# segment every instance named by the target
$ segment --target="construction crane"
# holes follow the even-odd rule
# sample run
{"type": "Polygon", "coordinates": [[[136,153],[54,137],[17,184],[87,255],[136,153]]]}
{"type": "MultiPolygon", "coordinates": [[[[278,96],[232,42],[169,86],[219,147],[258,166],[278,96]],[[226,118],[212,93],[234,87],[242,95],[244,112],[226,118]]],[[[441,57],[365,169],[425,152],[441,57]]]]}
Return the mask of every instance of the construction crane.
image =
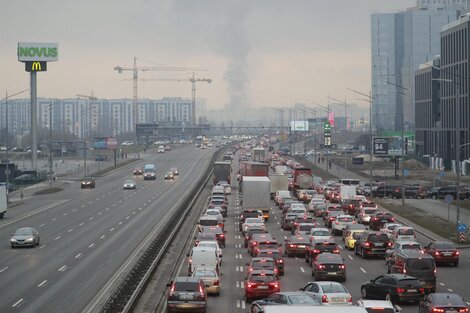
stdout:
{"type": "MultiPolygon", "coordinates": [[[[196,115],[195,111],[196,93],[196,82],[204,82],[211,83],[213,79],[209,78],[197,78],[195,77],[195,73],[193,71],[192,77],[186,78],[157,78],[139,79],[137,80],[144,81],[175,81],[179,82],[184,81],[188,81],[192,83],[192,125],[196,125],[196,115]]],[[[123,79],[126,80],[128,79],[123,79]]]]}
{"type": "Polygon", "coordinates": [[[122,73],[124,71],[133,71],[133,113],[134,125],[136,125],[138,120],[137,117],[137,99],[138,95],[137,91],[138,73],[140,71],[197,71],[201,71],[205,69],[200,68],[196,68],[174,67],[165,66],[151,67],[137,67],[137,59],[138,58],[134,57],[133,67],[127,67],[117,66],[112,69],[116,70],[118,73],[122,73]]]}

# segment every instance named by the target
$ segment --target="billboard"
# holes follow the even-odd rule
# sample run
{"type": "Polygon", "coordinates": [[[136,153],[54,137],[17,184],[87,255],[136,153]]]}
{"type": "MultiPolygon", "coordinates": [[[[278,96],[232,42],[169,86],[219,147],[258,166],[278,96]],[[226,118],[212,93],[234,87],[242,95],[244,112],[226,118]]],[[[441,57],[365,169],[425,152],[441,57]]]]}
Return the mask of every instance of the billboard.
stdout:
{"type": "Polygon", "coordinates": [[[328,119],[330,123],[331,127],[335,127],[335,113],[332,111],[328,113],[328,119]]]}
{"type": "Polygon", "coordinates": [[[58,43],[41,43],[23,42],[19,42],[17,52],[18,57],[18,61],[22,62],[29,61],[40,61],[49,62],[58,61],[58,43]]]}
{"type": "Polygon", "coordinates": [[[390,157],[391,156],[401,156],[403,147],[404,147],[404,154],[407,154],[406,143],[407,141],[405,137],[405,144],[402,144],[402,137],[373,137],[373,154],[376,156],[390,157]]]}
{"type": "Polygon", "coordinates": [[[117,147],[117,139],[114,137],[98,137],[100,138],[95,138],[95,143],[94,141],[93,147],[94,149],[105,150],[109,150],[116,149],[117,147]]]}
{"type": "Polygon", "coordinates": [[[291,131],[307,131],[309,130],[309,126],[308,121],[291,121],[291,131]]]}

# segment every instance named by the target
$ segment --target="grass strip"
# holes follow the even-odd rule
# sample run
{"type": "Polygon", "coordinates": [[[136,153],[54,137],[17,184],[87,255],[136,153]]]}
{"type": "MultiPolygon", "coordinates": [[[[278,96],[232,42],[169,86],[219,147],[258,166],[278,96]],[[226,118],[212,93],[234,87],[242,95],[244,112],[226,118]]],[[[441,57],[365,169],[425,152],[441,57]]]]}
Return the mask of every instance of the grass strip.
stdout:
{"type": "Polygon", "coordinates": [[[62,188],[58,187],[51,187],[53,188],[49,188],[37,191],[36,193],[35,191],[35,195],[39,195],[55,193],[63,190],[62,188]]]}

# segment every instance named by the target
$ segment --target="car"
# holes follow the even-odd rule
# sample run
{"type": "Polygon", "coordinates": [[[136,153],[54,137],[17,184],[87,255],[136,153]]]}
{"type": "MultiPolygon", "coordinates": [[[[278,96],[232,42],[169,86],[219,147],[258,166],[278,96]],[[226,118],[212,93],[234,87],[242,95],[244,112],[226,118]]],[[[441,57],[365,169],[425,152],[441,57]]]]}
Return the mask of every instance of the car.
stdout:
{"type": "MultiPolygon", "coordinates": [[[[283,215],[283,216],[281,224],[281,228],[284,230],[292,230],[293,226],[294,220],[296,220],[299,215],[298,213],[287,213],[283,215]]],[[[303,214],[299,214],[303,217],[305,215],[303,214]]]]}
{"type": "Polygon", "coordinates": [[[327,208],[326,204],[317,204],[313,206],[311,210],[309,205],[309,212],[313,212],[313,215],[316,217],[323,217],[327,209],[327,208]]]}
{"type": "Polygon", "coordinates": [[[361,299],[357,301],[357,305],[366,309],[368,313],[398,313],[400,312],[400,308],[394,305],[389,301],[385,300],[369,300],[361,299]]]}
{"type": "Polygon", "coordinates": [[[317,223],[298,223],[295,228],[292,229],[294,235],[307,235],[309,234],[311,229],[316,227],[317,225],[317,223]]]}
{"type": "Polygon", "coordinates": [[[355,223],[353,224],[348,224],[343,228],[342,235],[343,239],[347,237],[349,235],[350,231],[355,230],[366,230],[366,226],[362,224],[355,223]]]}
{"type": "Polygon", "coordinates": [[[309,245],[310,241],[309,237],[300,235],[293,235],[289,238],[285,240],[284,250],[285,254],[287,257],[291,257],[295,255],[298,255],[304,257],[306,252],[307,246],[309,245]]]}
{"type": "Polygon", "coordinates": [[[246,263],[247,267],[247,275],[251,272],[255,270],[269,270],[274,271],[278,275],[278,271],[277,266],[275,260],[271,257],[253,257],[250,263],[246,263]]]}
{"type": "Polygon", "coordinates": [[[395,185],[379,185],[376,190],[372,190],[372,195],[379,198],[383,197],[396,198],[402,198],[402,190],[401,186],[395,185]]]}
{"type": "Polygon", "coordinates": [[[379,231],[385,223],[392,223],[396,221],[391,213],[377,211],[371,217],[369,224],[370,229],[374,230],[379,231]]]}
{"type": "Polygon", "coordinates": [[[265,311],[262,309],[266,306],[281,305],[290,305],[310,307],[311,306],[318,306],[322,304],[310,295],[303,292],[296,291],[290,292],[278,292],[271,295],[261,300],[257,300],[252,302],[251,308],[250,312],[255,313],[265,311]]]}
{"type": "Polygon", "coordinates": [[[136,182],[133,180],[125,180],[123,186],[123,188],[124,190],[129,189],[136,189],[136,182]]]}
{"type": "Polygon", "coordinates": [[[457,249],[455,244],[451,242],[439,241],[434,241],[425,246],[423,250],[435,258],[437,264],[453,264],[454,266],[458,266],[460,253],[457,249]]]}
{"type": "Polygon", "coordinates": [[[284,275],[284,261],[282,255],[282,254],[277,247],[276,249],[262,249],[258,251],[256,257],[270,257],[274,259],[275,260],[279,275],[284,275]]]}
{"type": "Polygon", "coordinates": [[[356,215],[356,211],[359,210],[361,204],[361,200],[355,199],[343,199],[341,202],[341,206],[343,210],[344,213],[350,215],[354,216],[356,215]]]}
{"type": "Polygon", "coordinates": [[[225,236],[224,231],[221,227],[217,226],[202,226],[201,228],[201,232],[206,233],[211,233],[216,235],[217,241],[219,244],[221,248],[225,248],[225,236]]]}
{"type": "Polygon", "coordinates": [[[280,284],[279,279],[277,275],[274,271],[266,270],[254,270],[248,274],[247,278],[244,285],[245,289],[245,300],[249,303],[256,299],[261,299],[266,297],[272,294],[280,291],[280,284]]]}
{"type": "MultiPolygon", "coordinates": [[[[204,247],[215,248],[219,259],[219,262],[221,265],[223,256],[223,251],[220,247],[218,243],[215,234],[213,238],[213,240],[201,240],[197,241],[196,246],[199,247],[204,247]]],[[[208,233],[199,233],[205,235],[208,233]]]]}
{"type": "Polygon", "coordinates": [[[327,213],[324,218],[325,218],[325,226],[329,228],[332,228],[333,223],[336,221],[337,217],[342,215],[345,214],[341,211],[327,211],[327,213]]]}
{"type": "Polygon", "coordinates": [[[240,214],[239,223],[239,230],[242,231],[243,225],[246,219],[249,218],[263,218],[263,214],[261,210],[253,209],[246,209],[240,214]]]}
{"type": "Polygon", "coordinates": [[[395,223],[385,223],[380,230],[380,231],[385,233],[391,237],[393,232],[395,228],[403,226],[402,224],[394,222],[395,223]]]}
{"type": "Polygon", "coordinates": [[[133,175],[143,175],[143,169],[141,168],[135,168],[133,172],[133,175]]]}
{"type": "Polygon", "coordinates": [[[213,294],[217,296],[221,295],[220,294],[221,288],[221,282],[219,278],[219,276],[216,270],[212,268],[201,268],[199,267],[194,269],[192,273],[192,277],[200,278],[204,281],[207,294],[213,294]]]}
{"type": "Polygon", "coordinates": [[[307,293],[313,296],[316,300],[321,301],[322,305],[336,305],[341,306],[348,305],[346,306],[352,305],[352,297],[348,290],[340,283],[332,281],[319,281],[317,282],[308,282],[307,285],[299,289],[299,290],[307,293]]]}
{"type": "Polygon", "coordinates": [[[361,285],[361,295],[363,299],[381,299],[393,302],[402,302],[406,301],[417,302],[421,301],[425,295],[425,290],[421,283],[417,278],[403,274],[383,274],[361,285]]]}
{"type": "Polygon", "coordinates": [[[34,247],[38,245],[39,245],[40,241],[39,233],[38,232],[35,228],[31,227],[24,227],[17,229],[10,239],[11,248],[22,247],[27,247],[25,246],[34,247]]]}
{"type": "Polygon", "coordinates": [[[316,281],[325,280],[335,280],[346,281],[346,268],[344,260],[339,254],[329,253],[320,253],[317,257],[312,263],[311,269],[311,273],[314,277],[316,281]]]}
{"type": "MultiPolygon", "coordinates": [[[[262,233],[263,232],[255,232],[257,233],[253,233],[249,239],[247,246],[247,250],[249,255],[252,256],[255,254],[255,249],[257,248],[260,241],[267,242],[274,241],[274,239],[271,234],[270,234],[266,232],[262,233]]],[[[254,228],[257,229],[264,229],[262,228],[254,228]]]]}
{"type": "Polygon", "coordinates": [[[313,261],[319,254],[327,252],[339,254],[339,249],[337,245],[334,240],[330,239],[331,240],[317,240],[313,239],[307,247],[307,249],[305,255],[305,262],[311,265],[313,261]]]}
{"type": "Polygon", "coordinates": [[[88,188],[95,188],[95,180],[91,177],[84,177],[81,181],[81,189],[88,188]]]}
{"type": "MultiPolygon", "coordinates": [[[[446,195],[452,195],[455,200],[457,197],[457,185],[449,185],[447,186],[441,187],[438,191],[437,197],[441,199],[444,199],[446,195]]],[[[470,191],[465,187],[461,185],[460,188],[459,194],[460,200],[462,200],[470,197],[470,191]]]]}
{"type": "Polygon", "coordinates": [[[425,186],[415,185],[409,185],[404,187],[405,197],[408,198],[412,198],[416,199],[421,198],[423,199],[427,197],[427,189],[425,186]]]}
{"type": "Polygon", "coordinates": [[[296,231],[298,226],[301,224],[308,224],[313,225],[313,227],[318,225],[318,224],[314,218],[305,214],[300,214],[293,220],[292,224],[291,233],[294,234],[295,234],[296,231]]]}
{"type": "Polygon", "coordinates": [[[391,243],[388,237],[385,233],[374,231],[366,231],[362,233],[360,239],[356,240],[354,253],[360,255],[363,259],[370,256],[374,256],[385,257],[387,249],[391,248],[391,243]]]}
{"type": "Polygon", "coordinates": [[[246,218],[244,223],[242,225],[242,232],[245,233],[248,229],[249,228],[265,228],[265,226],[263,218],[255,217],[253,218],[246,218]]]}
{"type": "Polygon", "coordinates": [[[399,226],[394,229],[391,235],[391,240],[394,242],[406,240],[412,240],[416,239],[416,232],[412,227],[406,226],[399,226]]]}
{"type": "Polygon", "coordinates": [[[167,171],[164,176],[165,181],[167,179],[172,179],[174,178],[174,174],[170,171],[167,171]]]}
{"type": "Polygon", "coordinates": [[[198,246],[199,242],[204,241],[213,241],[217,243],[218,244],[216,235],[213,233],[206,233],[198,232],[198,233],[195,240],[195,246],[198,246]]]}
{"type": "Polygon", "coordinates": [[[202,278],[194,277],[176,277],[172,283],[170,289],[167,299],[166,309],[168,313],[176,312],[184,310],[184,311],[199,312],[206,312],[207,308],[207,293],[205,287],[205,283],[202,278]]]}
{"type": "Polygon", "coordinates": [[[252,239],[252,236],[256,234],[266,234],[269,232],[264,228],[251,228],[245,233],[244,238],[244,247],[247,248],[248,248],[249,243],[252,239]]]}
{"type": "Polygon", "coordinates": [[[332,224],[332,231],[333,235],[339,235],[343,233],[343,230],[347,225],[356,224],[356,221],[355,221],[353,216],[347,215],[340,215],[338,216],[337,216],[335,221],[332,224]]]}
{"type": "Polygon", "coordinates": [[[414,250],[423,251],[423,249],[421,245],[417,242],[413,240],[406,240],[408,241],[403,241],[393,242],[391,246],[387,251],[386,249],[386,254],[385,258],[387,267],[389,263],[390,262],[392,257],[395,252],[403,250],[414,250]]]}
{"type": "Polygon", "coordinates": [[[377,212],[379,210],[375,207],[364,207],[360,209],[357,215],[358,221],[358,222],[362,224],[366,224],[366,225],[370,223],[371,216],[377,212]]]}
{"type": "Polygon", "coordinates": [[[159,146],[157,149],[157,153],[164,153],[165,151],[165,147],[163,146],[159,146]]]}
{"type": "Polygon", "coordinates": [[[365,233],[365,230],[351,230],[347,233],[349,234],[344,238],[345,246],[348,250],[354,250],[355,248],[356,242],[361,236],[364,231],[365,233]]]}
{"type": "Polygon", "coordinates": [[[174,175],[176,176],[179,175],[179,171],[178,168],[174,167],[170,168],[169,171],[171,171],[173,174],[174,175]]]}
{"type": "Polygon", "coordinates": [[[329,229],[325,228],[312,228],[308,234],[310,240],[323,240],[327,241],[328,240],[334,240],[329,231],[329,229]]]}
{"type": "Polygon", "coordinates": [[[419,313],[426,313],[447,312],[451,312],[466,313],[469,311],[468,306],[464,300],[460,295],[453,293],[431,293],[424,298],[419,304],[419,313]]]}

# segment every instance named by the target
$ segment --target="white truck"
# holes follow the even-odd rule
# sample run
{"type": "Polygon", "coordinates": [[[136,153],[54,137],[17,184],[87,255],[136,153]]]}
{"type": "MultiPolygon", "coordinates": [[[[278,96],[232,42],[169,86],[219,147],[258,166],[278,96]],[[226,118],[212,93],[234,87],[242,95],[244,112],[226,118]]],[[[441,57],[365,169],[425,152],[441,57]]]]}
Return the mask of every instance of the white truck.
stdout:
{"type": "Polygon", "coordinates": [[[275,195],[277,191],[284,190],[288,190],[288,176],[283,174],[273,174],[269,175],[270,184],[271,188],[270,186],[271,199],[274,199],[274,195],[275,195]]]}
{"type": "Polygon", "coordinates": [[[253,161],[256,162],[264,162],[265,160],[265,152],[264,148],[260,147],[257,147],[253,149],[253,161]]]}
{"type": "Polygon", "coordinates": [[[357,189],[356,191],[356,186],[352,185],[341,185],[340,188],[340,197],[342,200],[349,199],[354,199],[355,194],[356,196],[357,189]]]}
{"type": "Polygon", "coordinates": [[[269,178],[264,176],[244,176],[242,183],[242,206],[244,210],[253,209],[259,210],[263,212],[263,216],[266,221],[269,219],[271,207],[270,194],[271,190],[269,178]]]}
{"type": "Polygon", "coordinates": [[[312,187],[314,182],[313,176],[312,175],[304,174],[300,174],[297,179],[298,187],[300,189],[308,189],[312,187]]]}
{"type": "Polygon", "coordinates": [[[3,218],[7,210],[7,190],[5,185],[0,185],[0,219],[4,219],[3,218]]]}

